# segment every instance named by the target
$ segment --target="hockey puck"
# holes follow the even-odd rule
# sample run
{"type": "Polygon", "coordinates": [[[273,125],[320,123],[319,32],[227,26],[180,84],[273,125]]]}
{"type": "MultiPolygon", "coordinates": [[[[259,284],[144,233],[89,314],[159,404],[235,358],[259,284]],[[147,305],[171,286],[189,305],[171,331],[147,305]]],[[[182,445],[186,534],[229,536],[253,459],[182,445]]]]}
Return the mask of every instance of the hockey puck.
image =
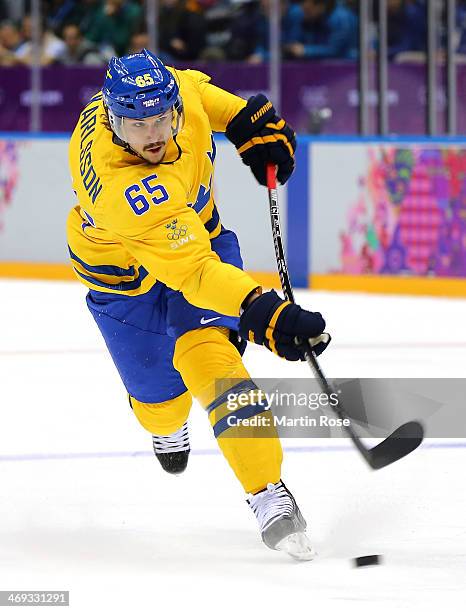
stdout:
{"type": "Polygon", "coordinates": [[[374,565],[379,565],[381,562],[381,556],[379,555],[370,555],[368,556],[363,556],[354,558],[353,560],[355,567],[362,567],[374,565]]]}

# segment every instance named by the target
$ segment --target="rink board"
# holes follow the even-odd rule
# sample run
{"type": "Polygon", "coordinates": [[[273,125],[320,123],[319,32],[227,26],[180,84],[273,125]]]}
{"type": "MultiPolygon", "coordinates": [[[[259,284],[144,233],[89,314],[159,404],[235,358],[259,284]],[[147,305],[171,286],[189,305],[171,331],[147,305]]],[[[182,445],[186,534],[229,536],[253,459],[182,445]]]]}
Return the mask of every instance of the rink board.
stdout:
{"type": "MultiPolygon", "coordinates": [[[[327,289],[462,296],[466,295],[466,172],[466,141],[459,139],[418,139],[320,138],[301,137],[297,153],[297,170],[285,188],[280,189],[282,220],[291,276],[295,286],[327,289]]],[[[11,277],[73,279],[67,260],[65,227],[68,210],[75,204],[67,162],[68,137],[61,135],[34,138],[20,134],[0,136],[0,276],[11,277]]],[[[263,284],[276,286],[278,282],[265,189],[258,186],[230,143],[220,136],[217,140],[218,149],[214,190],[223,225],[236,231],[240,239],[245,267],[263,284]]]]}

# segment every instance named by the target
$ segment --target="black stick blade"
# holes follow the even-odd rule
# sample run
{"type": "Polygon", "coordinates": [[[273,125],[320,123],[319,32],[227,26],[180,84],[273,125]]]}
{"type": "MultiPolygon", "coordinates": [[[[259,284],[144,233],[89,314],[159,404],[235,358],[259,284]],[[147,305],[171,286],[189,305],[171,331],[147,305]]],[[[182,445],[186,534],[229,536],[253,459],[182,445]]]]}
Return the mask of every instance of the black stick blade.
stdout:
{"type": "Polygon", "coordinates": [[[404,457],[416,449],[423,442],[424,430],[421,424],[416,421],[411,421],[404,424],[397,429],[378,445],[367,451],[367,461],[373,469],[380,469],[393,463],[404,457]]]}

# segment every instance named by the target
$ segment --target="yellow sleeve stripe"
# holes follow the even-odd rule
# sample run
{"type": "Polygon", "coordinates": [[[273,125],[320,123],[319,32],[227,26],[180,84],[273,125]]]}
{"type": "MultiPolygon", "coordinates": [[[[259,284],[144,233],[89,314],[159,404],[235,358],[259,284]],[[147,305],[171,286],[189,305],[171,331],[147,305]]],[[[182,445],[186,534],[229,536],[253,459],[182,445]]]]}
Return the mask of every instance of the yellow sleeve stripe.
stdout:
{"type": "Polygon", "coordinates": [[[73,270],[79,280],[89,288],[100,292],[131,296],[139,295],[148,292],[155,283],[155,278],[147,274],[128,282],[124,282],[116,284],[105,283],[86,274],[81,273],[74,265],[73,270]]]}
{"type": "Polygon", "coordinates": [[[274,353],[278,354],[273,336],[274,329],[277,321],[281,313],[290,303],[289,301],[285,301],[284,303],[280,305],[274,313],[269,323],[269,325],[266,331],[265,336],[269,343],[270,348],[274,353]]]}
{"type": "Polygon", "coordinates": [[[85,268],[82,264],[72,259],[72,264],[77,273],[82,276],[89,276],[99,281],[103,281],[109,283],[116,284],[134,281],[138,277],[138,273],[136,268],[133,274],[123,275],[115,275],[108,272],[91,272],[85,268]]]}
{"type": "Polygon", "coordinates": [[[273,134],[263,137],[254,137],[238,148],[238,153],[241,154],[254,146],[274,142],[276,142],[280,140],[284,142],[288,149],[291,156],[294,157],[294,152],[288,140],[285,135],[281,134],[273,134]]]}
{"type": "Polygon", "coordinates": [[[255,338],[254,333],[252,330],[249,330],[248,335],[248,340],[253,343],[255,342],[255,338]]]}
{"type": "Polygon", "coordinates": [[[217,237],[220,234],[222,227],[220,219],[215,229],[210,232],[209,233],[209,237],[211,240],[217,237]]]}

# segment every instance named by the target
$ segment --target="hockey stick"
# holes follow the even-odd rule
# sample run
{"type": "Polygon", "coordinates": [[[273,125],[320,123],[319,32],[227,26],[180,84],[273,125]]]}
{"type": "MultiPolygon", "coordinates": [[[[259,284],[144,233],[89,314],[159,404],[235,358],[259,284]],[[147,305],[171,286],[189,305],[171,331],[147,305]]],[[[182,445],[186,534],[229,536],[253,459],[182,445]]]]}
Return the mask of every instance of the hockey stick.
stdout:
{"type": "MultiPolygon", "coordinates": [[[[366,448],[357,434],[351,424],[343,427],[362,456],[372,469],[380,469],[393,463],[415,450],[422,442],[424,433],[422,425],[416,421],[410,421],[400,426],[379,444],[372,448],[366,448]]],[[[286,299],[295,304],[293,292],[289,276],[283,247],[280,223],[275,165],[267,164],[267,185],[269,198],[270,214],[277,266],[283,291],[286,299]]],[[[333,393],[338,393],[339,397],[338,405],[331,407],[340,419],[350,419],[342,404],[341,393],[326,379],[313,351],[310,340],[300,340],[299,345],[303,352],[306,360],[319,384],[321,390],[329,396],[333,393]]]]}

